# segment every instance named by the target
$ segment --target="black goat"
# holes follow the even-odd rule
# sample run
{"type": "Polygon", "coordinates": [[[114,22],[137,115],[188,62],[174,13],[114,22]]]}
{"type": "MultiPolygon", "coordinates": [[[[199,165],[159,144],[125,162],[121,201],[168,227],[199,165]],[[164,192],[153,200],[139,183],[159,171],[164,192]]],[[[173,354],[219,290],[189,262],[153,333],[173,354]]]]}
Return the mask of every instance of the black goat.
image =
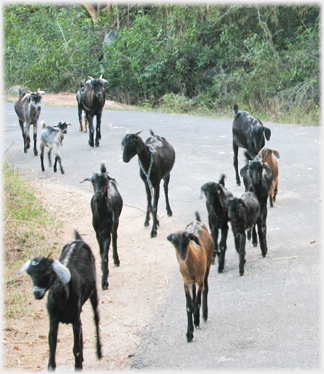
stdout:
{"type": "Polygon", "coordinates": [[[166,139],[157,135],[155,135],[151,129],[151,136],[144,142],[141,137],[138,136],[140,132],[126,135],[122,141],[123,151],[123,161],[127,163],[137,154],[138,156],[140,168],[140,176],[145,185],[147,196],[147,211],[144,226],[146,227],[149,225],[150,213],[152,213],[153,219],[153,224],[151,232],[151,237],[156,237],[157,233],[157,227],[159,224],[157,217],[157,213],[161,179],[164,179],[164,188],[166,204],[166,208],[168,216],[172,216],[172,211],[170,207],[168,195],[168,187],[170,179],[170,173],[173,167],[175,160],[175,153],[173,148],[166,139]],[[151,202],[152,198],[151,193],[151,189],[154,189],[153,209],[151,202]]]}
{"type": "Polygon", "coordinates": [[[80,317],[83,305],[89,298],[93,309],[97,340],[97,355],[99,359],[102,357],[99,333],[99,324],[98,301],[96,281],[95,259],[89,246],[84,242],[79,234],[75,230],[75,240],[64,246],[59,261],[49,258],[50,254],[46,257],[36,257],[26,262],[18,272],[20,275],[25,269],[32,279],[34,287],[33,291],[35,299],[39,300],[43,298],[47,290],[49,289],[47,305],[50,320],[49,341],[50,356],[48,366],[48,370],[55,370],[56,366],[55,357],[59,322],[73,325],[74,343],[73,351],[75,358],[75,369],[82,369],[83,355],[83,347],[82,326],[80,317]]]}
{"type": "Polygon", "coordinates": [[[42,90],[41,92],[39,88],[37,92],[28,91],[28,93],[24,92],[23,93],[19,87],[19,97],[17,101],[14,106],[15,111],[18,117],[19,123],[21,128],[24,144],[24,153],[27,153],[27,151],[30,147],[30,140],[29,131],[30,125],[33,125],[34,155],[36,156],[38,155],[37,146],[37,122],[39,118],[41,111],[41,95],[46,93],[42,90]]]}
{"type": "Polygon", "coordinates": [[[238,252],[240,260],[239,263],[239,274],[242,276],[244,273],[244,266],[246,262],[245,257],[246,234],[245,231],[253,229],[256,223],[259,216],[260,211],[260,207],[258,199],[254,192],[248,191],[243,194],[241,198],[231,197],[226,200],[226,204],[228,208],[228,216],[231,223],[235,244],[236,251],[238,252]]]}
{"type": "Polygon", "coordinates": [[[227,248],[226,243],[228,231],[228,209],[225,203],[226,199],[233,195],[225,187],[225,175],[222,175],[218,183],[211,182],[204,184],[201,188],[205,195],[206,199],[206,205],[208,213],[209,228],[215,244],[215,247],[213,257],[213,263],[215,262],[216,254],[219,258],[219,262],[218,271],[220,273],[224,271],[225,253],[227,248]],[[219,229],[221,232],[221,238],[218,247],[218,233],[219,229]]]}
{"type": "Polygon", "coordinates": [[[238,111],[238,107],[235,103],[233,107],[234,118],[232,131],[233,135],[234,166],[235,170],[236,177],[236,181],[237,185],[241,184],[239,175],[238,170],[238,151],[239,147],[246,149],[245,154],[247,161],[255,158],[255,157],[265,144],[265,138],[269,141],[271,134],[271,130],[268,128],[263,126],[262,122],[258,119],[251,116],[248,112],[244,111],[238,111]]]}
{"type": "Polygon", "coordinates": [[[214,250],[214,243],[213,239],[209,233],[207,228],[201,221],[197,212],[195,221],[187,225],[184,231],[180,231],[170,234],[167,238],[173,245],[176,250],[176,254],[179,264],[179,268],[183,278],[186,298],[187,320],[187,341],[190,342],[193,340],[193,330],[194,330],[192,317],[194,317],[194,324],[197,329],[200,323],[201,294],[203,294],[203,304],[202,306],[203,320],[207,322],[208,314],[208,305],[207,301],[208,291],[208,278],[214,250]],[[196,296],[196,284],[198,287],[198,292],[196,296]]]}
{"type": "Polygon", "coordinates": [[[104,85],[108,83],[101,75],[99,79],[94,79],[90,77],[89,78],[86,83],[85,89],[81,94],[81,100],[82,108],[84,109],[88,123],[89,129],[89,143],[90,147],[99,146],[99,141],[101,138],[101,117],[106,98],[105,97],[105,90],[104,85]],[[96,115],[96,131],[95,144],[94,141],[94,134],[93,119],[96,115]]]}
{"type": "MultiPolygon", "coordinates": [[[[240,170],[240,173],[243,178],[246,192],[252,187],[258,199],[260,206],[260,214],[257,221],[259,239],[260,243],[261,251],[264,258],[267,253],[266,227],[267,211],[267,201],[273,180],[273,176],[271,168],[262,162],[262,159],[258,156],[253,160],[251,161],[240,170]]],[[[255,228],[252,231],[252,235],[253,245],[257,247],[257,238],[255,228]]],[[[247,236],[250,238],[250,231],[247,236]]]]}
{"type": "MultiPolygon", "coordinates": [[[[81,96],[85,89],[85,88],[81,83],[81,86],[79,90],[76,95],[76,98],[78,106],[78,113],[79,127],[79,131],[83,131],[82,113],[83,111],[85,112],[85,110],[81,101],[81,96]]],[[[84,115],[84,124],[85,132],[87,132],[88,122],[86,115],[85,113],[84,115]]]]}
{"type": "Polygon", "coordinates": [[[45,171],[44,162],[44,148],[47,147],[49,148],[48,155],[49,166],[51,166],[51,152],[54,147],[55,149],[55,160],[53,168],[54,172],[58,171],[57,170],[57,162],[59,162],[60,166],[61,173],[64,174],[64,170],[62,166],[61,159],[59,152],[63,144],[64,136],[67,132],[67,126],[72,124],[65,122],[60,122],[56,125],[52,127],[50,126],[46,126],[43,121],[41,136],[41,142],[40,146],[41,154],[40,153],[41,167],[42,171],[45,171]]]}
{"type": "Polygon", "coordinates": [[[109,250],[111,239],[112,237],[113,257],[115,266],[119,266],[120,262],[117,250],[117,231],[119,223],[119,219],[123,206],[123,201],[121,196],[118,191],[115,179],[111,178],[106,171],[105,165],[101,163],[101,173],[96,173],[82,182],[89,181],[92,183],[94,194],[91,200],[91,206],[93,218],[92,221],[98,243],[100,249],[102,273],[102,289],[107,290],[109,285],[108,281],[109,269],[109,250]]]}

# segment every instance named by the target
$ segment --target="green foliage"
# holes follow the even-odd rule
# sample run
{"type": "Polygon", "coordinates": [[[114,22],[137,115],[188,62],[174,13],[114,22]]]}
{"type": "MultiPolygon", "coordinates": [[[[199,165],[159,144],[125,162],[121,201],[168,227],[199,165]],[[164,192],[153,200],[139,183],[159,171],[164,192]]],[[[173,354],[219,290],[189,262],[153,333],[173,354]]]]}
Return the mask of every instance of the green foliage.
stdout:
{"type": "Polygon", "coordinates": [[[23,5],[5,5],[5,71],[6,87],[17,84],[38,86],[48,91],[76,90],[88,75],[95,76],[102,74],[108,81],[108,92],[111,99],[130,104],[165,107],[172,102],[172,111],[176,107],[185,112],[190,108],[221,109],[230,108],[236,100],[246,109],[268,112],[275,101],[275,107],[290,114],[301,107],[305,114],[318,114],[320,102],[319,83],[320,47],[320,8],[316,5],[218,5],[124,5],[112,6],[112,11],[108,13],[106,9],[101,10],[98,24],[94,26],[89,15],[83,6],[23,5]],[[110,30],[118,31],[118,39],[107,45],[103,45],[104,34],[110,30]]]}

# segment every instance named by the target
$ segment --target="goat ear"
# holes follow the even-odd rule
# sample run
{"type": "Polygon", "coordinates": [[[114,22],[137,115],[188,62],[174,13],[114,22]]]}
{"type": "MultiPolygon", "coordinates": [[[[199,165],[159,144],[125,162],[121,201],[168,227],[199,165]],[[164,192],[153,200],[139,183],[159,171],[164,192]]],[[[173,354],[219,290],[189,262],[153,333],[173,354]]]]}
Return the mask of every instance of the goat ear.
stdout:
{"type": "Polygon", "coordinates": [[[249,165],[248,164],[246,165],[245,166],[241,168],[240,173],[241,177],[244,177],[248,169],[249,165]]]}
{"type": "Polygon", "coordinates": [[[201,246],[201,244],[198,237],[194,234],[192,233],[191,232],[189,236],[190,240],[194,241],[197,245],[201,246]]]}
{"type": "Polygon", "coordinates": [[[267,141],[269,141],[271,136],[271,130],[268,128],[263,126],[264,131],[265,135],[267,141]]]}
{"type": "Polygon", "coordinates": [[[71,279],[71,275],[70,270],[63,265],[60,261],[56,260],[54,260],[52,264],[52,267],[54,271],[60,280],[63,284],[68,284],[71,279]]]}
{"type": "Polygon", "coordinates": [[[20,269],[17,274],[19,275],[24,271],[28,270],[29,266],[30,266],[31,260],[28,260],[20,269]]]}
{"type": "Polygon", "coordinates": [[[273,150],[272,149],[272,153],[279,159],[280,157],[279,153],[277,152],[279,151],[273,150]]]}
{"type": "Polygon", "coordinates": [[[86,181],[91,181],[92,177],[87,177],[89,178],[85,178],[83,181],[79,182],[82,183],[86,181]]]}

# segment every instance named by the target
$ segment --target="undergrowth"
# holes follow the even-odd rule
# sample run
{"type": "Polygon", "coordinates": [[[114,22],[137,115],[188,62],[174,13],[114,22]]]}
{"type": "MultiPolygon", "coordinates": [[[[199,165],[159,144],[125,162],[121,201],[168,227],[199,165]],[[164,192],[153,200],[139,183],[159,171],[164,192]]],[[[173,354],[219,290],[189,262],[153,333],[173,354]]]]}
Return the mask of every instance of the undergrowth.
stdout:
{"type": "Polygon", "coordinates": [[[4,246],[3,259],[4,314],[5,318],[18,317],[31,311],[26,309],[33,298],[31,282],[30,278],[22,275],[18,277],[17,273],[21,266],[32,256],[45,256],[51,251],[55,252],[60,250],[60,245],[57,238],[61,231],[62,223],[46,210],[42,205],[40,200],[35,197],[35,189],[26,181],[21,178],[18,171],[15,171],[12,167],[5,163],[3,167],[3,248],[4,246]]]}

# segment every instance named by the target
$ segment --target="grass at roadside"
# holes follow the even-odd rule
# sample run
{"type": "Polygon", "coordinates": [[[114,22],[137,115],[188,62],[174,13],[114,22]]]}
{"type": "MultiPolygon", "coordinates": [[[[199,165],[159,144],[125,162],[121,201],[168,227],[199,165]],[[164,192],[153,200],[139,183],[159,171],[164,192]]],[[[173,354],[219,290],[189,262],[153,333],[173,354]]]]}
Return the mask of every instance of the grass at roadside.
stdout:
{"type": "Polygon", "coordinates": [[[58,254],[62,245],[57,239],[61,231],[62,223],[58,220],[43,207],[40,200],[36,198],[34,188],[19,176],[19,172],[12,169],[6,162],[3,166],[3,246],[4,250],[3,255],[3,294],[4,316],[7,318],[14,317],[18,317],[24,314],[30,314],[28,307],[31,298],[33,298],[31,290],[31,281],[29,277],[17,276],[17,272],[22,265],[32,256],[39,256],[46,255],[51,251],[58,254]]]}

